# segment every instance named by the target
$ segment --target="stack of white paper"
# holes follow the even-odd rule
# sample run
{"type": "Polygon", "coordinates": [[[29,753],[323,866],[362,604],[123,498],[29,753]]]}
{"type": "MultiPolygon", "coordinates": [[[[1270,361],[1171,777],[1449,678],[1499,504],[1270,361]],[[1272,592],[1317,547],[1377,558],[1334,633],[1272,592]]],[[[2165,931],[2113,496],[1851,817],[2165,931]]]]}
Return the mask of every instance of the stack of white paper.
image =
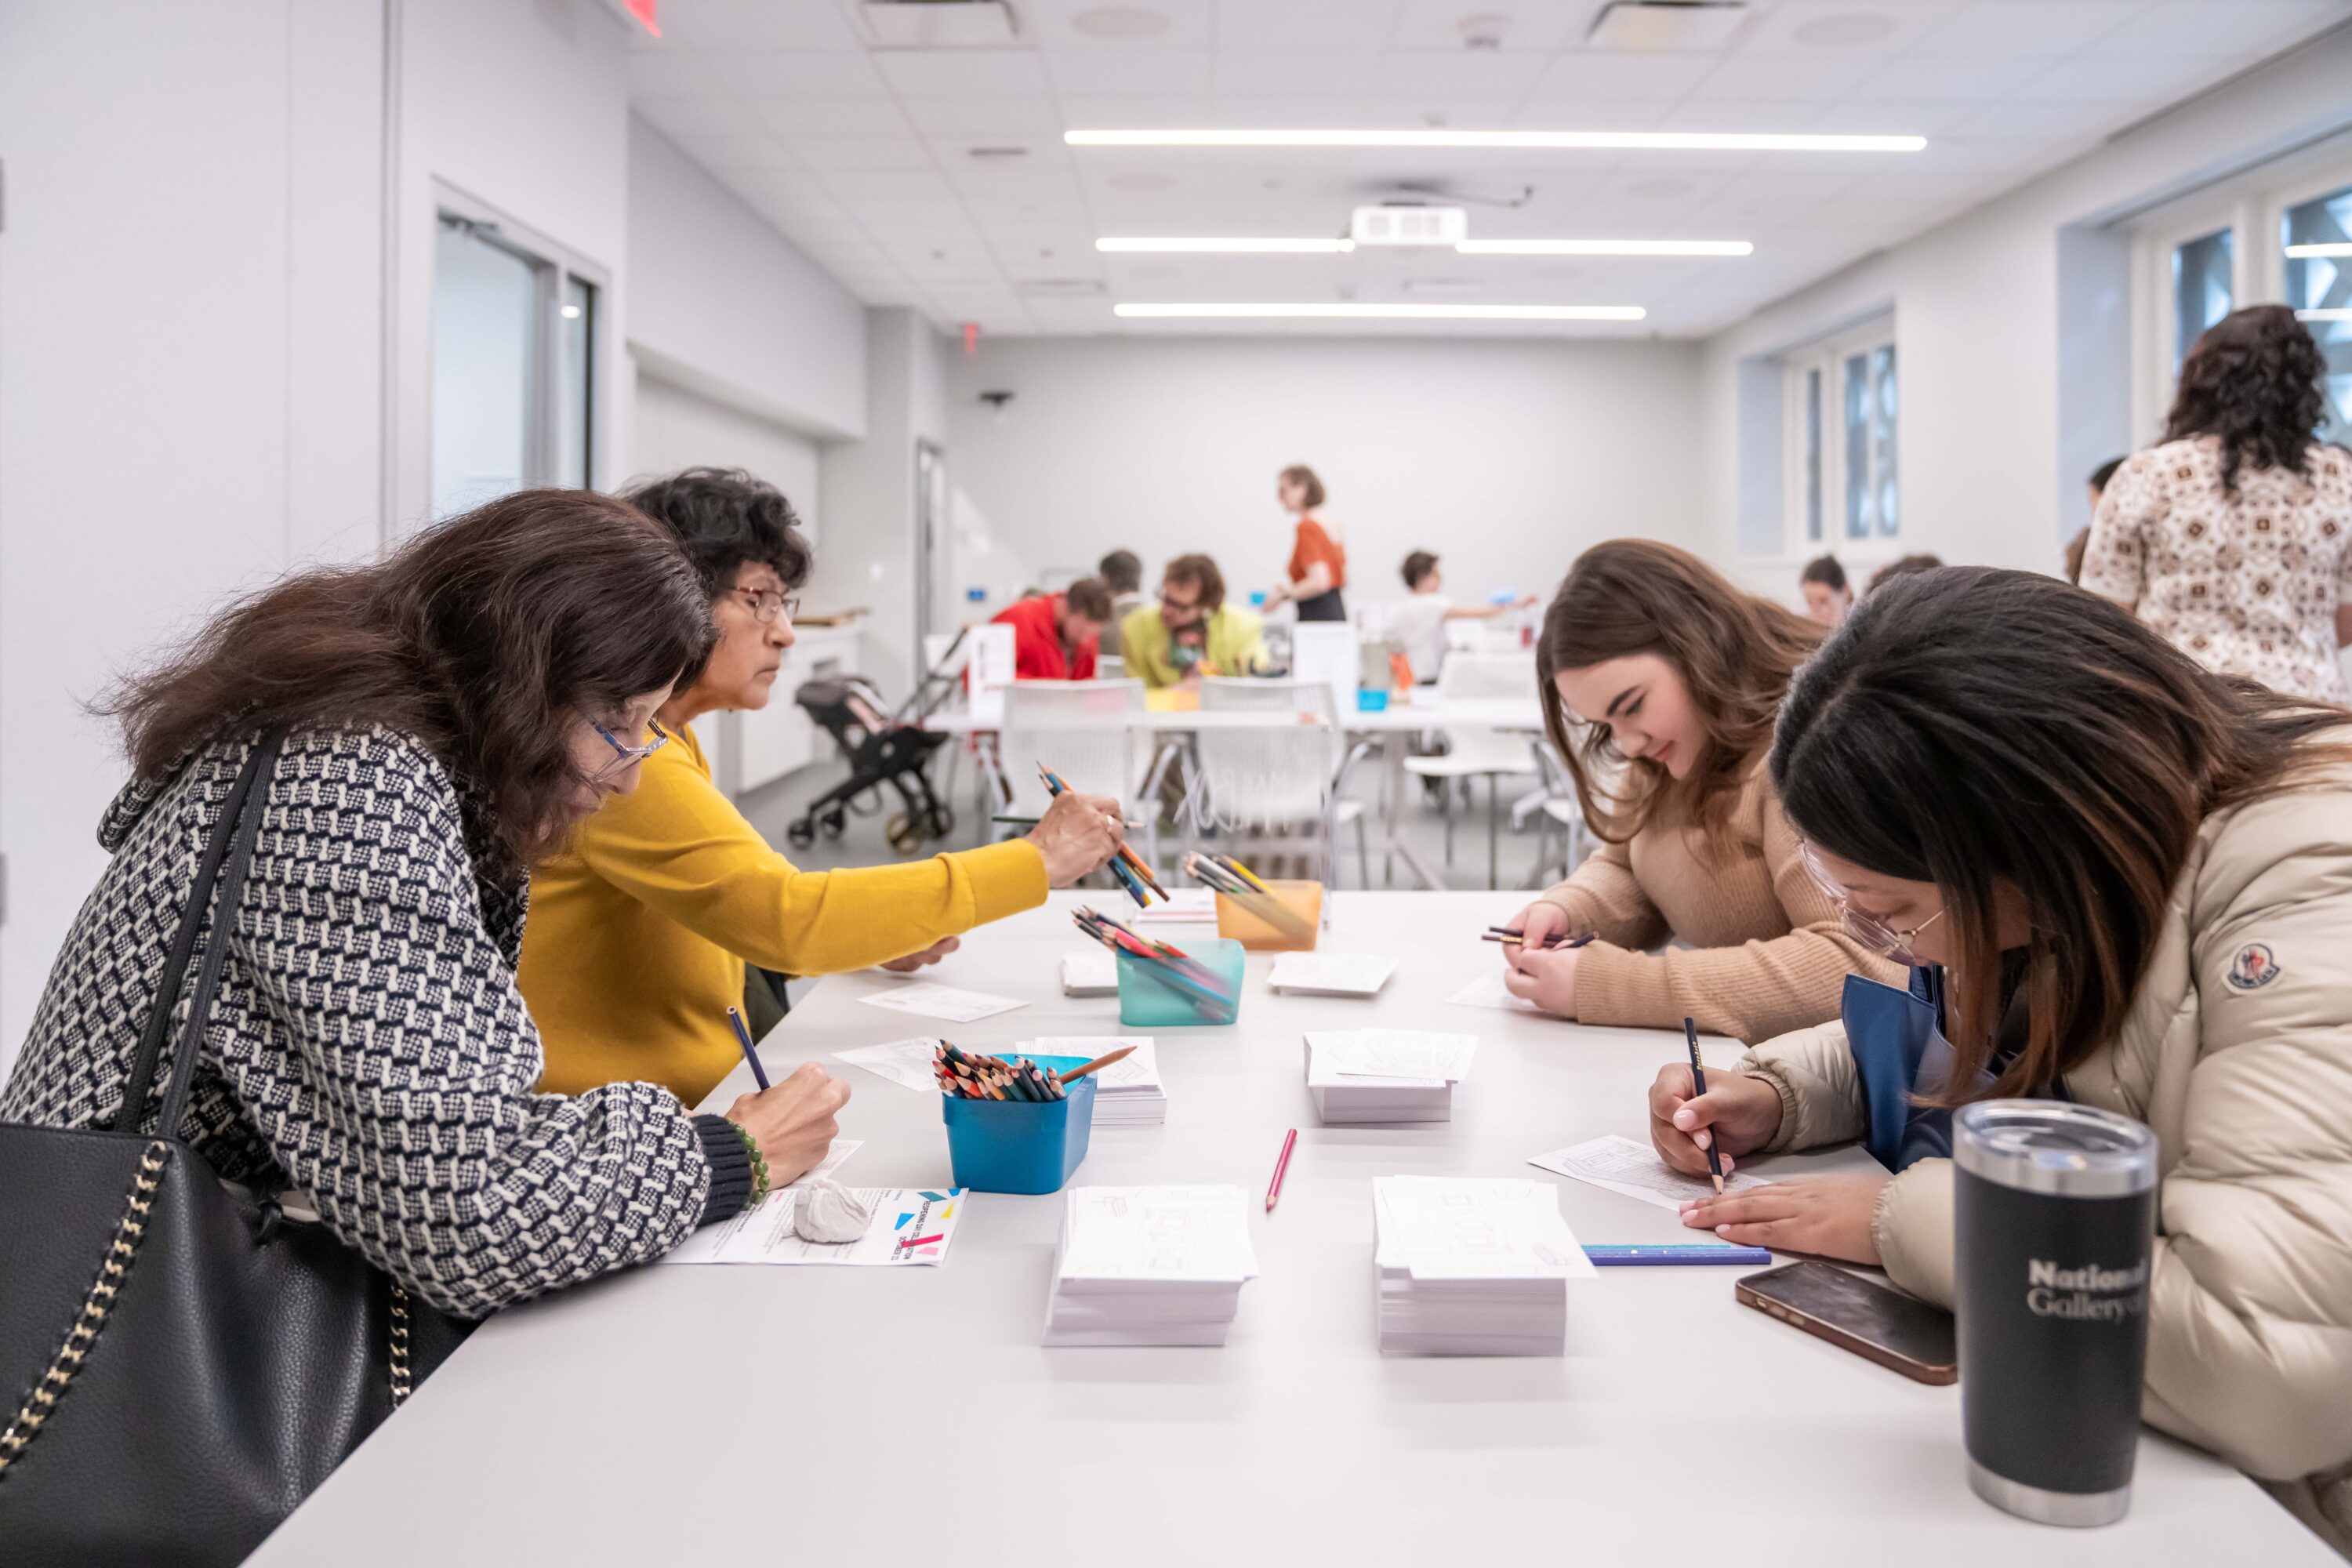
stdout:
{"type": "Polygon", "coordinates": [[[1168,900],[1134,911],[1128,923],[1139,925],[1214,923],[1216,916],[1213,889],[1180,889],[1171,891],[1168,900]]]}
{"type": "Polygon", "coordinates": [[[1233,1186],[1075,1187],[1066,1198],[1043,1343],[1048,1346],[1223,1345],[1235,1313],[1242,1285],[1257,1274],[1247,1228],[1249,1194],[1233,1186]]]}
{"type": "Polygon", "coordinates": [[[1398,967],[1395,960],[1377,955],[1287,952],[1276,956],[1269,975],[1269,986],[1276,992],[1296,994],[1369,997],[1377,994],[1398,967]]]}
{"type": "Polygon", "coordinates": [[[1157,1069],[1153,1037],[1052,1037],[1034,1039],[1016,1054],[1033,1057],[1067,1057],[1087,1061],[1131,1045],[1133,1054],[1092,1074],[1097,1086],[1091,1124],[1097,1129],[1159,1125],[1167,1120],[1168,1100],[1157,1069]]]}
{"type": "Polygon", "coordinates": [[[1115,995],[1118,990],[1116,956],[1107,949],[1097,948],[1092,952],[1066,953],[1061,962],[1061,984],[1065,994],[1073,997],[1093,997],[1115,995]]]}
{"type": "Polygon", "coordinates": [[[1396,1176],[1374,1180],[1378,1324],[1381,1353],[1410,1355],[1561,1355],[1564,1350],[1568,1280],[1595,1272],[1558,1210],[1554,1186],[1524,1181],[1396,1176]]]}
{"type": "Polygon", "coordinates": [[[1325,1124],[1450,1121],[1453,1086],[1467,1076],[1477,1037],[1405,1030],[1370,1030],[1307,1033],[1307,1082],[1320,1119],[1325,1124]]]}

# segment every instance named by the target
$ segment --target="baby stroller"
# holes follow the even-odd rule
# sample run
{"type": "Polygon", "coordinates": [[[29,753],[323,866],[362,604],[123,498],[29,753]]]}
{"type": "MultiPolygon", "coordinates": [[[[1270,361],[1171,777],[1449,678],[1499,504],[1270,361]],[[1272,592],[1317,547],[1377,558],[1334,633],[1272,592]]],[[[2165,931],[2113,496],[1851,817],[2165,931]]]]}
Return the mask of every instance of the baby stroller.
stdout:
{"type": "Polygon", "coordinates": [[[811,804],[806,812],[785,830],[791,845],[805,850],[821,829],[829,838],[842,835],[849,810],[866,816],[882,807],[881,787],[887,784],[896,791],[907,809],[892,815],[884,826],[888,844],[898,854],[910,854],[927,839],[943,839],[954,830],[953,813],[935,795],[926,771],[932,753],[951,737],[921,730],[886,714],[879,692],[865,679],[845,678],[809,680],[800,687],[793,700],[836,741],[852,769],[850,777],[811,804]]]}

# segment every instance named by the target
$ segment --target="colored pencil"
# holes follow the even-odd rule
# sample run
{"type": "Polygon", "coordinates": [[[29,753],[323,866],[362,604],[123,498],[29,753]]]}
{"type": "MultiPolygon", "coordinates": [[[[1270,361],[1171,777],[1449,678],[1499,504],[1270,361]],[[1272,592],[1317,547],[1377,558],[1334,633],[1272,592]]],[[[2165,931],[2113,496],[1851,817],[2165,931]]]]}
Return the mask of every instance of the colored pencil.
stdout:
{"type": "MultiPolygon", "coordinates": [[[[1149,898],[1140,889],[1147,885],[1163,900],[1171,898],[1148,865],[1123,842],[1118,847],[1112,863],[1115,870],[1123,865],[1128,874],[1122,880],[1135,882],[1129,889],[1140,904],[1149,908],[1149,898]]],[[[1059,776],[1039,763],[1038,772],[1050,795],[1057,796],[1069,788],[1059,776]]]]}
{"type": "MultiPolygon", "coordinates": [[[[1693,1017],[1686,1016],[1685,1020],[1685,1037],[1693,1076],[1696,1098],[1706,1094],[1706,1085],[1693,1017]]],[[[1709,1167],[1715,1189],[1719,1195],[1725,1192],[1718,1137],[1711,1132],[1706,1151],[1709,1167]]]]}
{"type": "Polygon", "coordinates": [[[1288,1131],[1282,1146],[1265,1201],[1265,1210],[1270,1213],[1277,1203],[1287,1167],[1297,1138],[1297,1130],[1294,1128],[1288,1131]]]}
{"type": "Polygon", "coordinates": [[[1058,1081],[1066,1084],[1116,1063],[1132,1054],[1137,1047],[1131,1046],[1122,1047],[1089,1061],[1079,1067],[1065,1070],[1058,1075],[1058,1081]]]}
{"type": "MultiPolygon", "coordinates": [[[[1583,947],[1595,940],[1594,934],[1588,933],[1575,938],[1567,938],[1556,935],[1548,939],[1539,951],[1563,951],[1583,947]]],[[[1521,933],[1493,928],[1482,937],[1483,941],[1526,946],[1521,933]]]]}
{"type": "Polygon", "coordinates": [[[727,1008],[728,1016],[739,1041],[743,1057],[750,1067],[760,1089],[767,1090],[771,1086],[751,1036],[739,1008],[731,1005],[727,1008]]]}

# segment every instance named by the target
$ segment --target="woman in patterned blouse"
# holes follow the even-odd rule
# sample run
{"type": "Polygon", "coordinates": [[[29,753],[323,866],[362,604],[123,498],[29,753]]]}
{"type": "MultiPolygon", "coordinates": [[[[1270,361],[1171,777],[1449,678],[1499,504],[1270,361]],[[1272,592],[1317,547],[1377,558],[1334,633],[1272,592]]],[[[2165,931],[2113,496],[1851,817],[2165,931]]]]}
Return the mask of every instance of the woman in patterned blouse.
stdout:
{"type": "Polygon", "coordinates": [[[2184,363],[2162,444],[2126,459],[2103,493],[2085,551],[2081,585],[2132,609],[2144,623],[2210,669],[2253,679],[2289,695],[2341,702],[2348,698],[2338,650],[2352,630],[2352,452],[2319,442],[2324,362],[2309,333],[2284,306],[2264,305],[2236,310],[2200,337],[2184,363]]]}

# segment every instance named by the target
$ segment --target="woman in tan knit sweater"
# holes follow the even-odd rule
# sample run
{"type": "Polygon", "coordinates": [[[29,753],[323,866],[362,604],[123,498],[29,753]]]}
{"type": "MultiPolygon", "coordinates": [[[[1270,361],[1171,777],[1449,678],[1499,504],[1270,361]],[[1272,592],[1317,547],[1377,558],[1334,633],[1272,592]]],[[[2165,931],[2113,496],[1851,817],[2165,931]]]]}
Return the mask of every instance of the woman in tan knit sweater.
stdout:
{"type": "Polygon", "coordinates": [[[1578,559],[1548,610],[1538,655],[1549,731],[1570,771],[1600,851],[1518,916],[1526,943],[1505,946],[1507,988],[1554,1013],[1592,1024],[1670,1027],[1691,1016],[1705,1029],[1751,1042],[1838,1017],[1844,976],[1852,970],[1899,985],[1900,969],[1862,949],[1844,932],[1836,909],[1808,874],[1764,768],[1773,717],[1793,671],[1817,647],[1823,631],[1781,606],[1742,592],[1690,553],[1649,541],[1620,540],[1596,545],[1578,559]],[[1590,945],[1545,948],[1553,937],[1591,937],[1590,945]]]}

